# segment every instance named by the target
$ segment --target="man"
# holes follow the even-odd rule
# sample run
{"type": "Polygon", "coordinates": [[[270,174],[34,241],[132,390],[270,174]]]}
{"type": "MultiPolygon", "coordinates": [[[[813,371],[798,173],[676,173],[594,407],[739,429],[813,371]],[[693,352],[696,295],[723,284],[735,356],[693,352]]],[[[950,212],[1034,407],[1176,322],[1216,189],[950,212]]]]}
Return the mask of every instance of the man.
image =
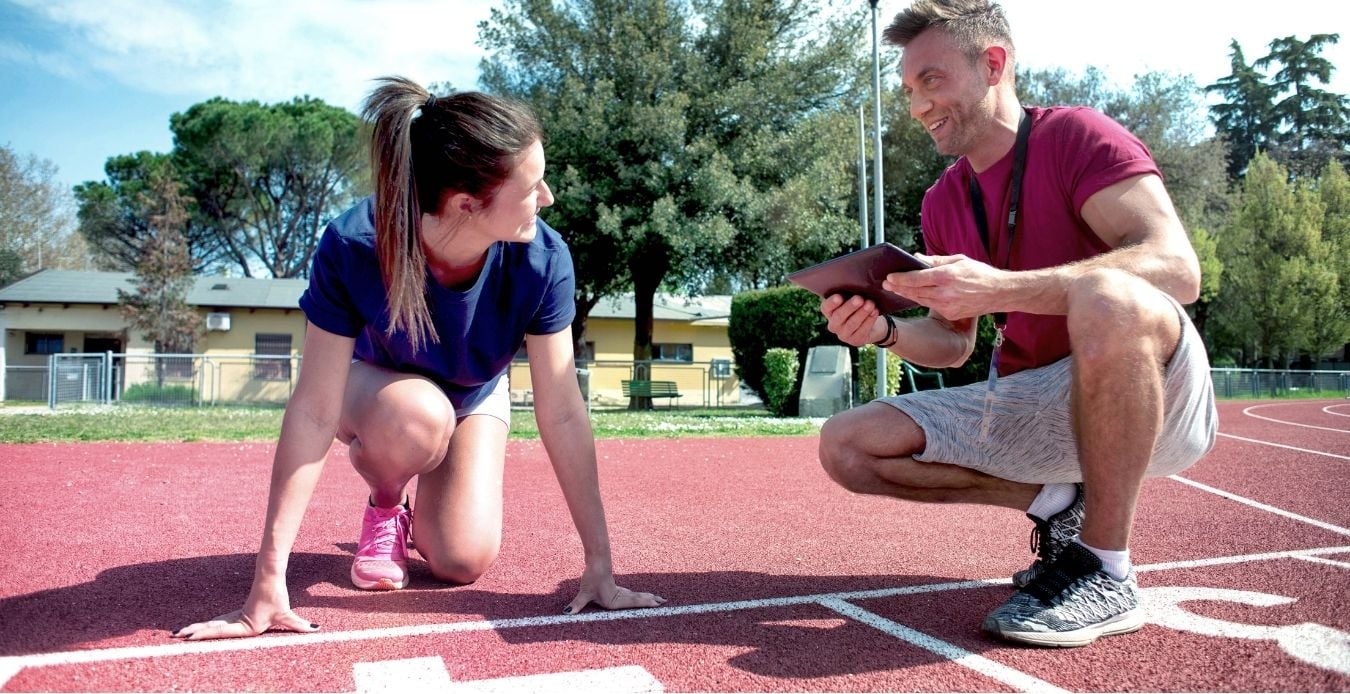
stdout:
{"type": "Polygon", "coordinates": [[[1012,578],[1018,592],[984,620],[983,629],[1009,640],[1048,646],[1084,646],[1101,636],[1137,631],[1144,621],[1127,545],[1144,477],[1173,474],[1191,465],[1212,448],[1218,424],[1203,344],[1180,305],[1197,299],[1200,267],[1146,146],[1106,116],[1083,108],[1022,108],[1014,88],[1014,47],[1002,8],[985,0],[917,0],[886,29],[886,42],[903,48],[900,73],[912,116],[925,126],[940,152],[960,157],[926,194],[921,212],[930,270],[890,274],[881,286],[927,306],[928,316],[906,320],[880,315],[871,300],[834,295],[821,303],[830,330],[849,345],[878,344],[913,362],[932,367],[957,367],[972,355],[979,316],[992,313],[999,331],[989,382],[880,400],[835,416],[822,427],[820,457],[827,474],[847,490],[923,502],[988,504],[1025,511],[1034,522],[1035,562],[1012,578]]]}

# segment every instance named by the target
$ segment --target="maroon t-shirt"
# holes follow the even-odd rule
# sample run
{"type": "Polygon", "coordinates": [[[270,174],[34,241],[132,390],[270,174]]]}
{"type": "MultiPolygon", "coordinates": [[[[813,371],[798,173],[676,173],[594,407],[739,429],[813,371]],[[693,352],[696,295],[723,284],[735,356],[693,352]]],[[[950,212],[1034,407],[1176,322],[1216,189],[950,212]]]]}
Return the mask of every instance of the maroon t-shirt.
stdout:
{"type": "MultiPolygon", "coordinates": [[[[1085,201],[1103,188],[1141,174],[1161,175],[1147,147],[1118,123],[1091,109],[1079,107],[1027,108],[1033,124],[1029,137],[1018,222],[1011,254],[1007,250],[1007,220],[1011,199],[1012,151],[977,177],[989,222],[994,261],[981,241],[970,200],[969,179],[975,172],[964,156],[951,165],[925,195],[922,208],[922,227],[927,253],[935,255],[963,255],[1009,270],[1031,270],[1057,266],[1094,256],[1111,249],[1087,225],[1080,212],[1085,201]]],[[[1050,364],[1070,354],[1066,317],[1059,315],[1039,315],[1016,312],[1008,314],[999,367],[1000,376],[1050,364]]]]}

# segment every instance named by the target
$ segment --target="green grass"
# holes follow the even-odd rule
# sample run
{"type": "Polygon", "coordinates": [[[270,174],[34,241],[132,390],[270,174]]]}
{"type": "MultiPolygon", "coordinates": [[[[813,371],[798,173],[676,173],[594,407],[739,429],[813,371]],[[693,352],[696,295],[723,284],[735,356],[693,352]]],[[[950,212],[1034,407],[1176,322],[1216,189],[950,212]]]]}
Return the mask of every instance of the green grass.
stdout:
{"type": "MultiPolygon", "coordinates": [[[[26,443],[76,441],[167,442],[196,441],[273,441],[278,437],[283,410],[279,407],[155,407],[135,405],[99,406],[65,406],[53,412],[35,402],[0,406],[0,443],[26,443]]],[[[761,409],[660,409],[652,411],[598,410],[592,413],[592,425],[597,438],[649,438],[691,436],[772,436],[815,435],[820,427],[806,419],[776,418],[761,409]]],[[[538,431],[531,411],[512,411],[512,439],[538,439],[538,431]]]]}

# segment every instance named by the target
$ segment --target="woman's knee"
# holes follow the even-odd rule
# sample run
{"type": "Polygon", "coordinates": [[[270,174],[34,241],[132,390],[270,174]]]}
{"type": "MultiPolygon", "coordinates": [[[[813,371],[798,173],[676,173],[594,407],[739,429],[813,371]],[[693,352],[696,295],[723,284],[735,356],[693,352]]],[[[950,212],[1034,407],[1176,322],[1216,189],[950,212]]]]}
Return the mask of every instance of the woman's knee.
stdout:
{"type": "Polygon", "coordinates": [[[380,414],[377,421],[367,422],[360,429],[359,436],[365,455],[381,459],[392,459],[407,462],[419,471],[442,460],[446,454],[455,424],[455,411],[442,394],[440,397],[424,397],[406,400],[380,414]]]}
{"type": "Polygon", "coordinates": [[[495,561],[499,550],[499,546],[484,544],[476,547],[460,548],[443,553],[423,554],[435,578],[443,582],[462,585],[473,583],[481,577],[495,561]]]}

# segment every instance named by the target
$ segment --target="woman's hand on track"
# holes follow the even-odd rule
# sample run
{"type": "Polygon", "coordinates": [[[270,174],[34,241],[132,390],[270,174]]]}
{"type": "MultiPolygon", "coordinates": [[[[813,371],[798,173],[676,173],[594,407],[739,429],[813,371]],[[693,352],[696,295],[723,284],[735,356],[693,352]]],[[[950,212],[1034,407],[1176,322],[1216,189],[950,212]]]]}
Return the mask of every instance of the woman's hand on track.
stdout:
{"type": "Polygon", "coordinates": [[[612,572],[606,569],[593,569],[589,566],[583,575],[580,589],[575,599],[563,610],[564,614],[578,614],[589,604],[593,602],[609,610],[637,608],[656,607],[666,602],[666,598],[650,593],[633,591],[616,585],[612,572]]]}

